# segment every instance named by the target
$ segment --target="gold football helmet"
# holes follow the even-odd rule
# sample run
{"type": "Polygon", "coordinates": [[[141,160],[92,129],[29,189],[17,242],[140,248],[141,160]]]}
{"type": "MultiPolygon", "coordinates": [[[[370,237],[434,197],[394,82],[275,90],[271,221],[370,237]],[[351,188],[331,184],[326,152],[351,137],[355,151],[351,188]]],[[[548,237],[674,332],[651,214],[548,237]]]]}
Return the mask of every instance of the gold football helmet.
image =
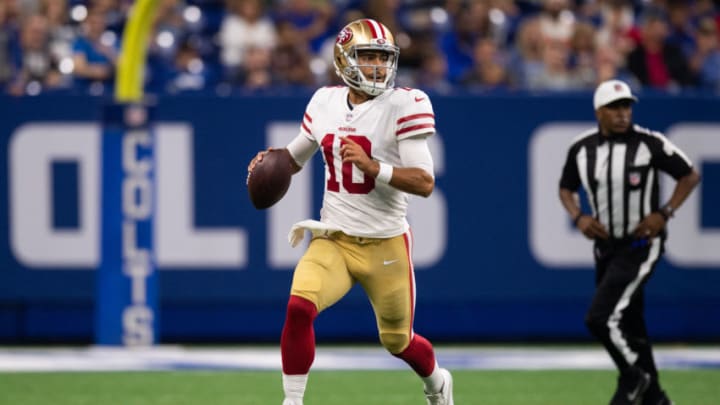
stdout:
{"type": "Polygon", "coordinates": [[[372,19],[360,19],[346,25],[338,34],[334,50],[334,63],[337,73],[347,85],[371,96],[376,96],[393,87],[397,69],[399,50],[395,43],[394,36],[386,26],[372,19]],[[383,65],[370,65],[360,66],[357,52],[364,50],[382,51],[387,54],[387,60],[383,60],[383,65]],[[368,67],[373,68],[372,76],[368,77],[362,72],[361,67],[368,67]],[[381,69],[385,70],[383,78],[381,69]]]}

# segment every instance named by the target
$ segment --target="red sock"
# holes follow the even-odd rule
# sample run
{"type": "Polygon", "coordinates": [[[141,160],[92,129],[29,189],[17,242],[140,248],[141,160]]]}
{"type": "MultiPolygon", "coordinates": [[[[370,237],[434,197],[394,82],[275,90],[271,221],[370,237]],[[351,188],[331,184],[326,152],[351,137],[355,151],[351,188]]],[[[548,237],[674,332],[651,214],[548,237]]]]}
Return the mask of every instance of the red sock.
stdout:
{"type": "Polygon", "coordinates": [[[283,373],[288,375],[307,374],[314,359],[315,351],[315,344],[313,322],[318,313],[315,304],[308,300],[297,296],[291,296],[288,303],[286,318],[281,337],[281,352],[283,373]]]}
{"type": "Polygon", "coordinates": [[[421,377],[427,377],[433,372],[436,362],[432,345],[428,340],[417,334],[414,334],[414,336],[407,348],[402,352],[394,356],[401,358],[410,365],[413,370],[421,377]]]}

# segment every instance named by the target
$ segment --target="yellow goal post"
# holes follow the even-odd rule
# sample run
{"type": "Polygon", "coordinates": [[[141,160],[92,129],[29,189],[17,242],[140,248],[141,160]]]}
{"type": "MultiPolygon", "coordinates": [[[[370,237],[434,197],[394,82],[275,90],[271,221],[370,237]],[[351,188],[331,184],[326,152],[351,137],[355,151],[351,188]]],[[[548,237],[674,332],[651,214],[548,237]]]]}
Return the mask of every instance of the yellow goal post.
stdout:
{"type": "Polygon", "coordinates": [[[115,86],[115,101],[120,102],[142,102],[144,95],[144,74],[147,48],[157,7],[158,0],[136,0],[131,9],[122,37],[121,49],[117,66],[115,86]]]}

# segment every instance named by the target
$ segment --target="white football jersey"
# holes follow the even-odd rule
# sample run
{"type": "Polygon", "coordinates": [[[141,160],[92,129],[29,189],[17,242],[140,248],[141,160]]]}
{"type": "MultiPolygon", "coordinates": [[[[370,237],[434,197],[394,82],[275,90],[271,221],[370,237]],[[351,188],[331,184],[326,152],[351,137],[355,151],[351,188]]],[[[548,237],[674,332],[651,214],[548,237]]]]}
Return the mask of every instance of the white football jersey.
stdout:
{"type": "Polygon", "coordinates": [[[363,147],[372,159],[397,167],[403,167],[399,153],[398,142],[411,137],[432,135],[435,131],[435,123],[432,105],[427,94],[417,89],[401,88],[390,89],[375,98],[350,108],[347,100],[349,89],[345,87],[325,87],[317,90],[308,104],[301,127],[301,134],[316,143],[322,152],[325,164],[325,189],[321,217],[322,222],[342,230],[346,234],[356,236],[386,238],[403,234],[409,227],[406,217],[408,200],[407,194],[387,184],[376,182],[374,177],[366,175],[352,163],[343,163],[340,155],[341,137],[348,137],[363,147]]]}

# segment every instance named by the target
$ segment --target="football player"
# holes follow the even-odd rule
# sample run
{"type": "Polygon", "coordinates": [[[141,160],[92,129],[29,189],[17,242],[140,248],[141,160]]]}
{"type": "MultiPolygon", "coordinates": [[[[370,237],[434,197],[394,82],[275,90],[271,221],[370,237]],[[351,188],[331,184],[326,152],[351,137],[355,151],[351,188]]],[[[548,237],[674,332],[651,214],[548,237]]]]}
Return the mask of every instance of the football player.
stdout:
{"type": "MultiPolygon", "coordinates": [[[[406,217],[409,194],[427,197],[432,193],[434,186],[433,162],[426,139],[436,131],[432,105],[426,93],[416,89],[394,87],[399,51],[392,34],[383,24],[371,19],[361,19],[348,24],[337,35],[334,51],[334,63],[337,73],[348,86],[324,87],[316,91],[306,108],[298,136],[286,146],[294,161],[296,172],[320,149],[325,163],[325,187],[320,221],[306,220],[294,225],[289,236],[291,244],[296,246],[308,230],[313,236],[307,250],[295,268],[281,341],[284,399],[283,405],[301,405],[315,351],[313,323],[318,314],[340,300],[357,282],[365,290],[375,313],[380,342],[393,355],[404,360],[422,378],[427,404],[452,405],[452,377],[448,371],[438,366],[431,343],[413,330],[415,303],[415,278],[411,256],[413,240],[406,217]]],[[[267,151],[261,151],[249,164],[250,172],[267,151]]]]}

